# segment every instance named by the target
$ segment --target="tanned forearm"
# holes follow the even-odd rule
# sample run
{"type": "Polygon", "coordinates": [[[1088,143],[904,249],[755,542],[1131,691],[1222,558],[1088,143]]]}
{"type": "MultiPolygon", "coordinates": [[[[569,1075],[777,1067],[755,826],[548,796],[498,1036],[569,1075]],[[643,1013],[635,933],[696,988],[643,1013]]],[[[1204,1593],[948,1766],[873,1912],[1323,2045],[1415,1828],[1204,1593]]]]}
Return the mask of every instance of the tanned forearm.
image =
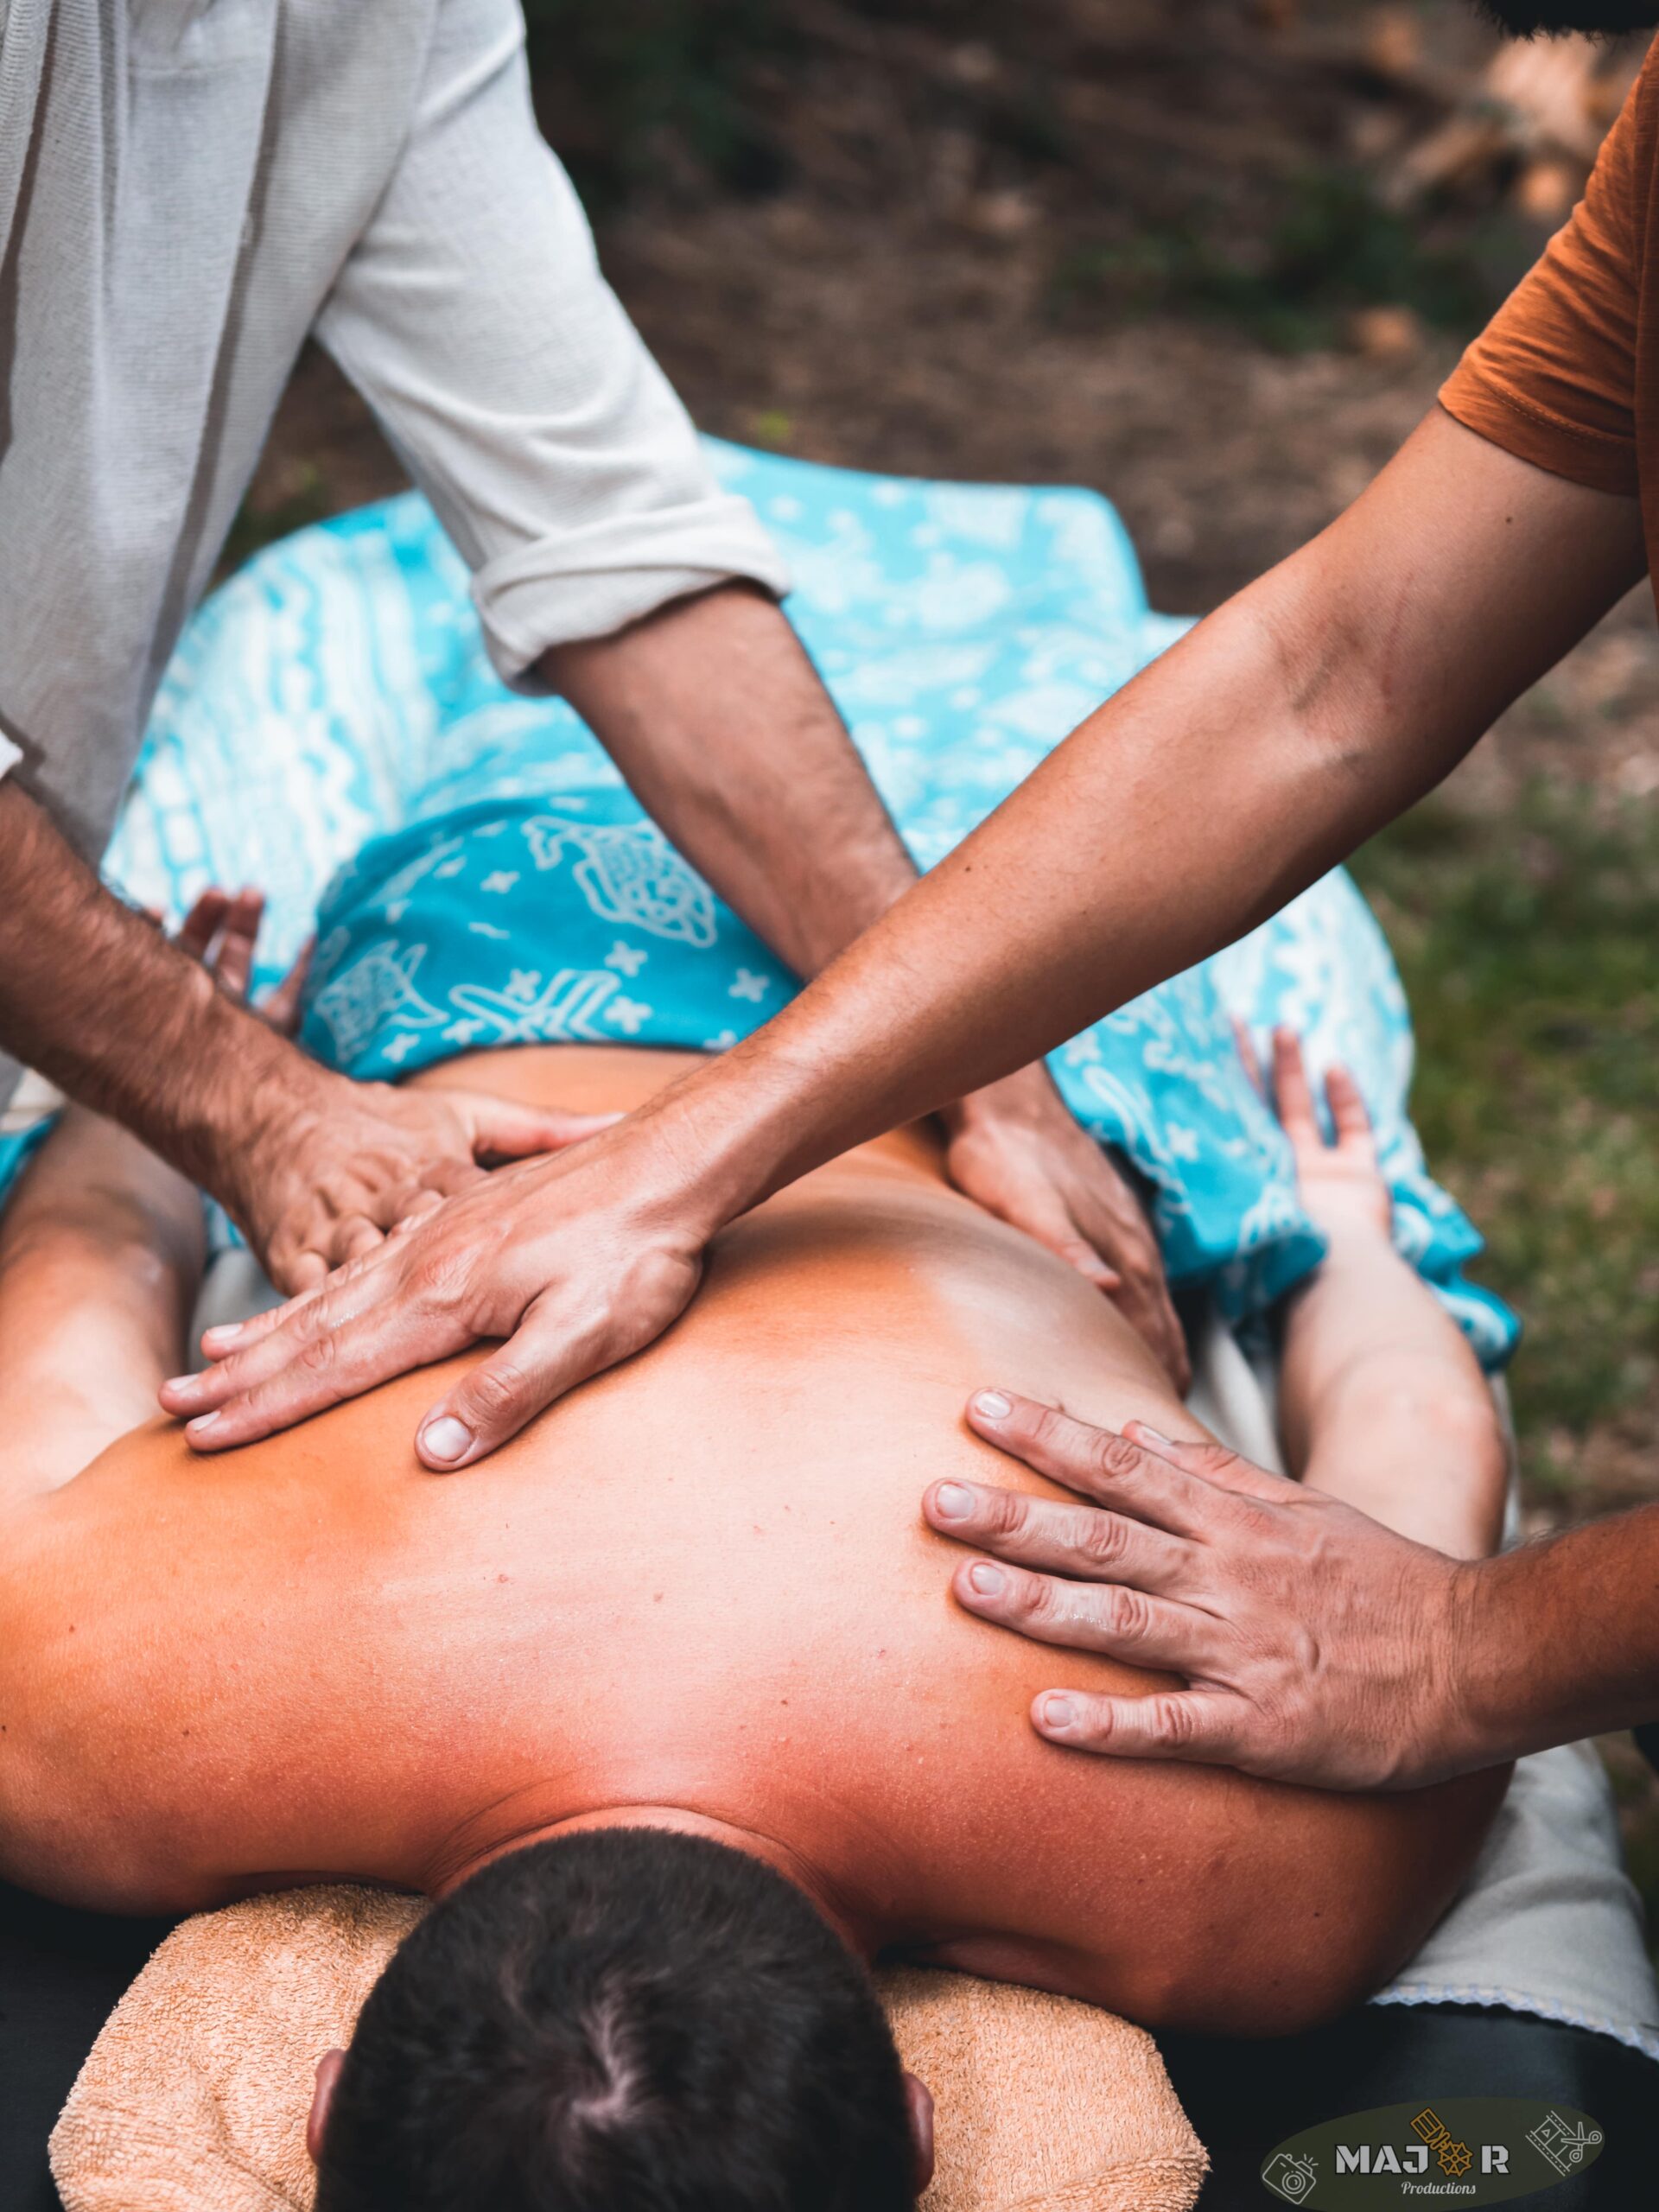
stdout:
{"type": "Polygon", "coordinates": [[[1531,468],[1436,415],[1360,501],[1325,534],[1216,613],[1085,722],[983,825],[766,1028],[661,1103],[675,1157],[715,1223],[853,1143],[1007,1072],[1263,919],[1445,775],[1510,700],[1561,654],[1640,573],[1643,556],[1636,503],[1586,491],[1531,468]]]}
{"type": "Polygon", "coordinates": [[[1457,1675],[1466,1738],[1485,1759],[1494,1760],[1659,1719],[1659,1505],[1649,1505],[1517,1548],[1468,1571],[1457,1675]]]}
{"type": "Polygon", "coordinates": [[[562,646],[544,657],[542,672],[594,728],[646,811],[743,919],[799,975],[813,976],[892,905],[914,880],[914,868],[807,655],[776,603],[753,587],[735,583],[671,605],[612,637],[562,646]]]}
{"type": "Polygon", "coordinates": [[[292,1048],[219,992],[201,966],[175,949],[160,931],[106,892],[39,806],[9,777],[0,791],[0,1042],[79,1101],[121,1122],[184,1173],[234,1205],[223,1173],[233,1135],[245,1142],[265,1097],[272,1109],[294,1085],[284,1082],[285,1062],[301,1065],[292,1048]]]}

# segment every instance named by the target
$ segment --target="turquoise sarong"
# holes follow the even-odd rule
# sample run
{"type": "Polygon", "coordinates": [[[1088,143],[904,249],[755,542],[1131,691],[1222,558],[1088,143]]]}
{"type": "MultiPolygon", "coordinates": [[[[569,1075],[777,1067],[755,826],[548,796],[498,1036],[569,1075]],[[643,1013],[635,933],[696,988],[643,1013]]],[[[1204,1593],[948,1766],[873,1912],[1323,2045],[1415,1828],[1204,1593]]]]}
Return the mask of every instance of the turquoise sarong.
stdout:
{"type": "MultiPolygon", "coordinates": [[[[261,883],[271,899],[264,979],[275,977],[316,918],[321,933],[302,1034],[308,1049],[353,1076],[388,1077],[480,1046],[580,1039],[720,1051],[770,1015],[798,984],[647,821],[592,734],[563,702],[515,696],[491,671],[469,604],[466,573],[423,500],[413,493],[302,532],[261,555],[200,610],[168,672],[106,872],[128,895],[179,914],[207,881],[261,883]]],[[[934,484],[826,468],[709,442],[721,476],[751,498],[783,544],[797,582],[788,608],[919,866],[930,867],[988,812],[1073,725],[1186,627],[1148,610],[1133,548],[1109,503],[1085,491],[934,484]]],[[[1395,1205],[1397,1242],[1452,1309],[1489,1365],[1506,1358],[1517,1335],[1513,1316],[1461,1274],[1481,1239],[1427,1172],[1406,1109],[1413,1050],[1408,1011],[1386,943],[1350,878],[1338,870],[1242,943],[1096,1023],[1050,1057],[1056,1079],[1077,1118],[1146,1177],[1171,1280],[1208,1290],[1233,1320],[1261,1313],[1319,1261],[1320,1241],[1298,1205],[1287,1145],[1239,1067],[1230,1023],[1295,1026],[1316,1067],[1338,1058],[1352,1069],[1370,1106],[1395,1205]]]]}

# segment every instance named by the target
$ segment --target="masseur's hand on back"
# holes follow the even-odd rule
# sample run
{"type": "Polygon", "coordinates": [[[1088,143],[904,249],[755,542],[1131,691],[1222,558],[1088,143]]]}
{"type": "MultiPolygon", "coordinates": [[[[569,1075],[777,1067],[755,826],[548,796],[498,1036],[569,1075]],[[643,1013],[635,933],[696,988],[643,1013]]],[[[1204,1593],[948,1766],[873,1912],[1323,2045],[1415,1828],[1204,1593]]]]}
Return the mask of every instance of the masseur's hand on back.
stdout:
{"type": "Polygon", "coordinates": [[[480,1459],[575,1384],[649,1344],[683,1311],[699,1281],[703,1246],[720,1223],[712,1212],[685,1218],[679,1180],[686,1165],[655,1104],[558,1156],[502,1170],[447,1201],[428,1218],[341,1270],[316,1292],[238,1327],[208,1332],[202,1348],[218,1364],[165,1386],[162,1405],[187,1419],[192,1445],[218,1451],[256,1439],[399,1375],[494,1337],[508,1339],[434,1405],[420,1425],[416,1448],[427,1466],[446,1472],[480,1459]]]}
{"type": "MultiPolygon", "coordinates": [[[[490,1096],[462,1091],[407,1095],[387,1086],[340,1083],[334,1112],[299,1130],[284,1127],[263,1166],[252,1144],[240,1172],[249,1191],[241,1211],[277,1287],[299,1293],[323,1281],[332,1269],[374,1249],[390,1230],[423,1218],[453,1192],[485,1179],[483,1158],[549,1153],[608,1127],[618,1117],[524,1109],[490,1096]]],[[[231,894],[215,886],[200,896],[177,932],[176,946],[208,969],[221,990],[238,1007],[247,1004],[265,899],[255,889],[231,894]]],[[[286,1038],[296,1033],[311,948],[308,943],[285,979],[257,1008],[264,1027],[286,1038]]]]}
{"type": "Polygon", "coordinates": [[[415,1092],[328,1077],[326,1090],[308,1084],[300,1097],[284,1096],[264,1121],[246,1153],[223,1178],[229,1205],[279,1288],[296,1293],[321,1281],[333,1268],[377,1248],[388,1231],[482,1179],[487,1163],[554,1152],[605,1126],[604,1118],[526,1108],[483,1094],[415,1092]]]}
{"type": "Polygon", "coordinates": [[[0,1040],[73,1096],[121,1122],[228,1207],[282,1288],[300,1291],[371,1246],[412,1211],[478,1179],[488,1161],[545,1153],[592,1130],[592,1118],[535,1111],[485,1096],[416,1095],[352,1084],[318,1067],[140,916],[104,891],[48,817],[9,775],[0,786],[0,1040]]]}
{"type": "MultiPolygon", "coordinates": [[[[575,1384],[649,1344],[679,1315],[696,1289],[705,1243],[741,1204],[710,1196],[688,1213],[685,1181],[695,1166],[671,1093],[561,1157],[504,1170],[448,1201],[428,1219],[337,1274],[316,1294],[203,1339],[214,1368],[166,1386],[162,1404],[188,1419],[190,1442],[209,1451],[245,1443],[404,1372],[495,1337],[508,1339],[433,1407],[418,1427],[416,1451],[429,1468],[449,1472],[483,1458],[575,1384]]],[[[955,1179],[984,1204],[1058,1250],[1101,1287],[1123,1296],[1124,1277],[1099,1256],[1107,1250],[1139,1270],[1134,1287],[1142,1329],[1178,1376],[1185,1376],[1185,1345],[1164,1286],[1155,1243],[1136,1200],[1071,1117],[1041,1069],[1013,1079],[1000,1097],[957,1108],[947,1117],[955,1179]]]]}
{"type": "Polygon", "coordinates": [[[1338,1501],[1257,1467],[1213,1443],[1174,1443],[1138,1425],[1118,1435],[1007,1392],[985,1391],[968,1408],[979,1434],[1077,1494],[1076,1504],[993,1487],[947,1482],[929,1491],[924,1510],[934,1529],[996,1555],[963,1562],[954,1578],[957,1597],[969,1611],[1039,1641],[1184,1675],[1182,1689],[1112,1697],[1060,1685],[1033,1700],[1031,1723],[1049,1741],[1079,1751],[1227,1764],[1262,1777],[1349,1789],[1415,1786],[1505,1756],[1484,1751],[1461,1699],[1477,1573],[1468,1564],[1408,1540],[1338,1501]]]}

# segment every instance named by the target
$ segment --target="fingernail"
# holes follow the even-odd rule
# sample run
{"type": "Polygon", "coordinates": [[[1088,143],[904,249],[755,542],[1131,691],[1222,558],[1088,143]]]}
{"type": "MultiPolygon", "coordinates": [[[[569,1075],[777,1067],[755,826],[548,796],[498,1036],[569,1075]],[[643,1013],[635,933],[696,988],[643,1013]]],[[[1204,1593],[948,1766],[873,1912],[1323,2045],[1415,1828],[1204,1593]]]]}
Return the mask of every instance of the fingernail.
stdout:
{"type": "Polygon", "coordinates": [[[243,1325],[239,1324],[216,1325],[204,1332],[201,1340],[203,1350],[232,1344],[243,1334],[243,1325]]]}
{"type": "Polygon", "coordinates": [[[460,1421],[451,1416],[444,1416],[431,1421],[422,1433],[421,1441],[426,1452],[434,1458],[447,1461],[458,1460],[472,1447],[474,1437],[460,1421]]]}
{"type": "Polygon", "coordinates": [[[192,1436],[200,1435],[218,1422],[221,1417],[219,1409],[216,1409],[193,1420],[187,1425],[187,1433],[192,1436]]]}
{"type": "Polygon", "coordinates": [[[1173,1452],[1176,1448],[1173,1441],[1147,1423],[1138,1421],[1132,1424],[1138,1436],[1157,1451],[1165,1454],[1173,1452]]]}
{"type": "Polygon", "coordinates": [[[986,1420],[999,1421],[1007,1418],[1013,1409],[1012,1400],[1001,1392],[995,1390],[984,1390],[976,1394],[973,1401],[974,1410],[986,1420]]]}
{"type": "Polygon", "coordinates": [[[1001,1570],[988,1563],[980,1562],[974,1565],[969,1571],[969,1580],[977,1594],[993,1598],[1001,1593],[1005,1586],[1006,1579],[1001,1570]]]}
{"type": "Polygon", "coordinates": [[[200,1396],[201,1388],[201,1377],[192,1374],[169,1379],[162,1386],[164,1389],[174,1394],[188,1397],[200,1396]]]}
{"type": "Polygon", "coordinates": [[[1075,1707],[1069,1698],[1059,1695],[1051,1695],[1042,1701],[1040,1714],[1041,1722],[1046,1728],[1058,1732],[1067,1730],[1074,1726],[1077,1719],[1075,1707]]]}
{"type": "Polygon", "coordinates": [[[969,1516],[973,1503],[972,1493],[963,1485],[952,1482],[944,1482],[938,1485],[934,1493],[935,1510],[938,1516],[948,1519],[962,1519],[969,1516]]]}

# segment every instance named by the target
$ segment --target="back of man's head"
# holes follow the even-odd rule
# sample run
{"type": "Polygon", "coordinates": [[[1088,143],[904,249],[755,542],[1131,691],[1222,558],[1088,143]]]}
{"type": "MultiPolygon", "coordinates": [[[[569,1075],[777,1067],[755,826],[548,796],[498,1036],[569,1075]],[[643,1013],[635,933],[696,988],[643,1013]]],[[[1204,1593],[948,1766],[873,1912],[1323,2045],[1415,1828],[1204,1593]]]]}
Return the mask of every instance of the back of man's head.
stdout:
{"type": "Polygon", "coordinates": [[[1659,0],[1475,0],[1476,6],[1506,34],[1523,37],[1559,35],[1576,33],[1615,35],[1652,28],[1659,20],[1659,0]]]}
{"type": "Polygon", "coordinates": [[[865,1970],[799,1890],[754,1858],[701,1838],[653,1829],[602,1829],[530,1847],[493,1863],[437,1906],[404,1942],[368,1999],[330,2102],[321,2145],[317,2212],[899,2212],[914,2202],[914,2171],[901,2066],[865,1970]]]}

